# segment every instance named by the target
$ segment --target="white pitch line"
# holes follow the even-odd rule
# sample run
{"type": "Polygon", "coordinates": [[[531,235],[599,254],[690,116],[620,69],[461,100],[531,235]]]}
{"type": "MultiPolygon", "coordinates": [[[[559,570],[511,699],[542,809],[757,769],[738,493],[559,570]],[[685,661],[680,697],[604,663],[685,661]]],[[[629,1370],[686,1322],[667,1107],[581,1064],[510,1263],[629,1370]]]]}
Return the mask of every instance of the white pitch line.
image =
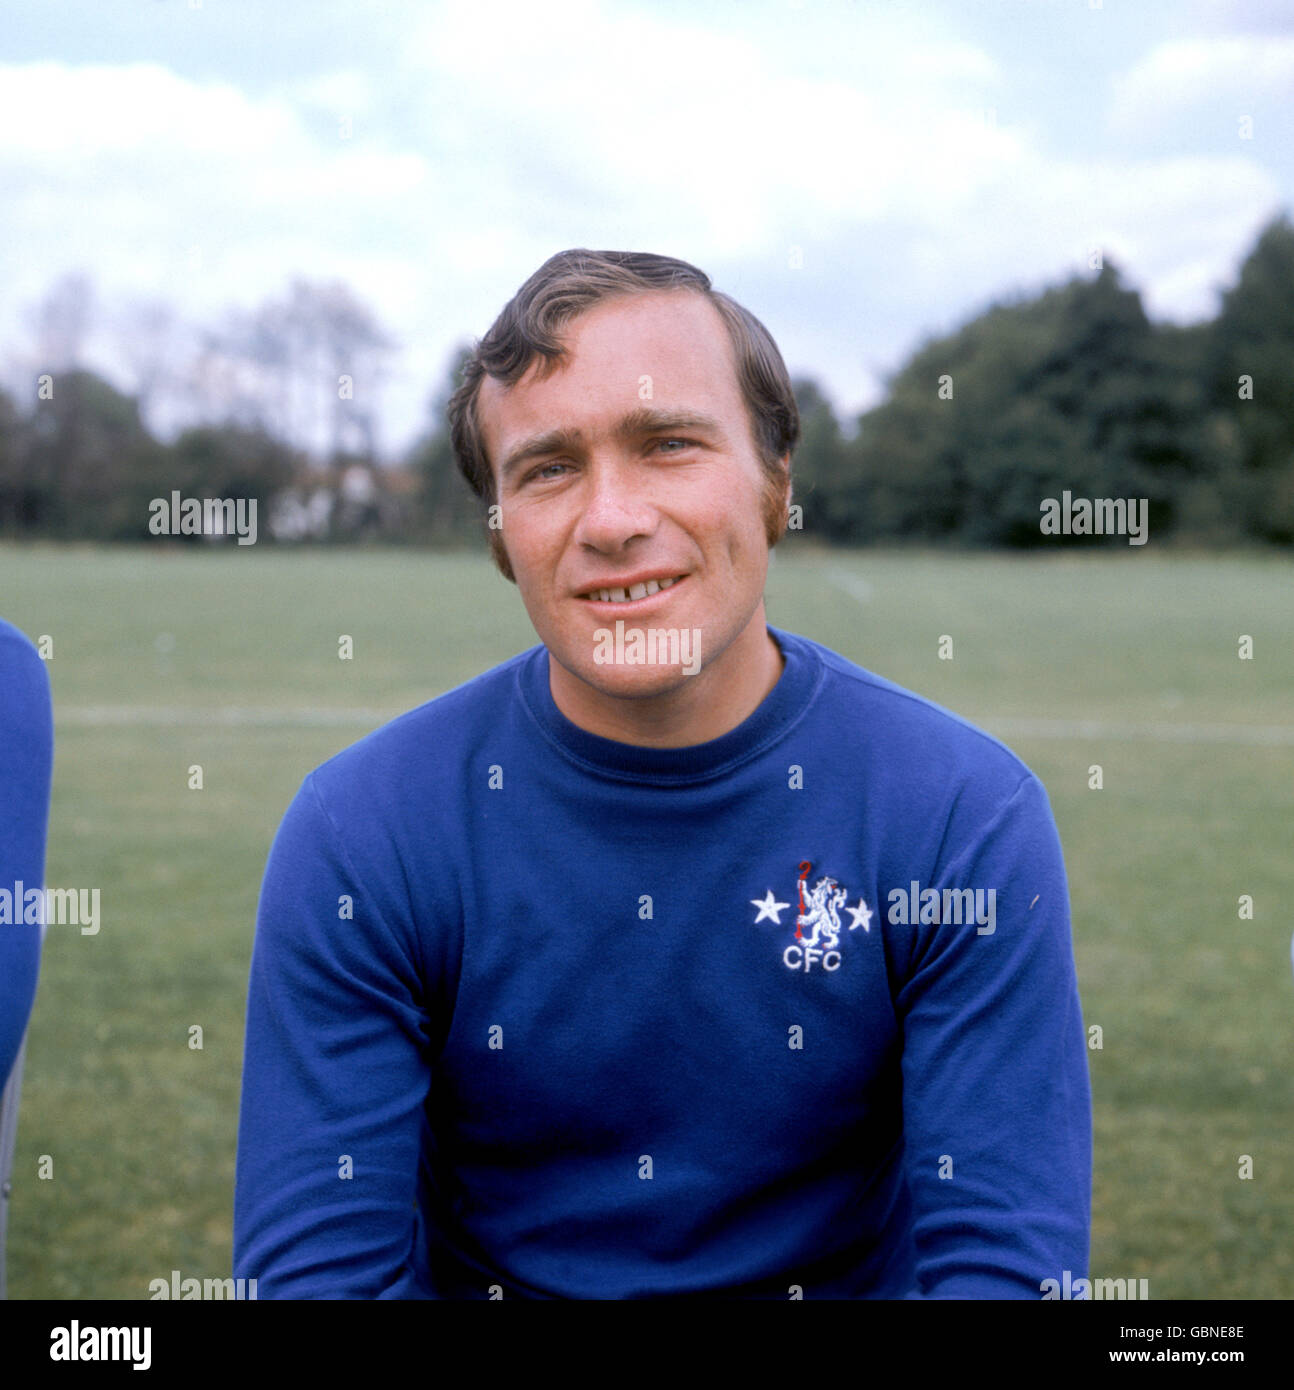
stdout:
{"type": "Polygon", "coordinates": [[[277,709],[267,708],[223,707],[212,709],[136,706],[92,706],[55,708],[55,723],[76,727],[156,727],[161,726],[288,727],[350,727],[373,726],[389,721],[405,711],[392,710],[303,707],[277,709]]]}
{"type": "MultiPolygon", "coordinates": [[[[258,727],[281,728],[308,727],[374,727],[399,716],[405,709],[294,707],[276,709],[226,706],[213,709],[124,705],[66,706],[55,710],[56,724],[72,727],[258,727]]],[[[1152,741],[1195,744],[1204,743],[1264,746],[1294,746],[1294,725],[1123,723],[1107,721],[964,715],[969,721],[1001,737],[1091,741],[1102,739],[1122,741],[1152,741]]]]}
{"type": "Polygon", "coordinates": [[[1193,744],[1206,743],[1266,746],[1294,746],[1294,725],[1122,723],[1093,720],[1069,720],[1036,718],[994,717],[974,718],[966,715],[969,721],[1003,737],[1073,740],[1155,741],[1193,744]]]}

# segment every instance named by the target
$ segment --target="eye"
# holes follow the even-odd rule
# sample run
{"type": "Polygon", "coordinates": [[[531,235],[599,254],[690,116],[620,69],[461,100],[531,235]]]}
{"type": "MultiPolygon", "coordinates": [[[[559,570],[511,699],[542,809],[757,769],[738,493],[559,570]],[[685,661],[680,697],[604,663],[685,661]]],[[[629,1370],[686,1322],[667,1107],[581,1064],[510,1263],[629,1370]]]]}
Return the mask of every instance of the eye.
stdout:
{"type": "MultiPolygon", "coordinates": [[[[679,445],[686,449],[694,446],[694,441],[677,438],[667,438],[656,441],[657,446],[670,444],[679,445]]],[[[669,450],[666,452],[677,452],[677,450],[669,450]]]]}
{"type": "Polygon", "coordinates": [[[528,483],[532,481],[545,481],[545,475],[552,476],[549,471],[556,468],[567,468],[567,464],[556,461],[541,465],[534,469],[523,478],[523,483],[528,483]]]}

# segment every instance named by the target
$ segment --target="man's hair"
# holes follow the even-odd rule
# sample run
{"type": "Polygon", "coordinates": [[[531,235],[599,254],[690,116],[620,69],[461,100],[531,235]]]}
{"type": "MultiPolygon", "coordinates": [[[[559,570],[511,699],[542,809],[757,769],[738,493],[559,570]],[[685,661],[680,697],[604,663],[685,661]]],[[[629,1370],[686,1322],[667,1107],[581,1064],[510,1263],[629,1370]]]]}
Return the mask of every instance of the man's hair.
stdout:
{"type": "MultiPolygon", "coordinates": [[[[560,336],[573,320],[597,304],[616,297],[665,290],[689,290],[705,295],[722,317],[732,345],[738,384],[747,409],[754,445],[766,475],[763,502],[766,537],[771,548],[784,535],[788,517],[786,486],[790,471],[781,464],[800,439],[799,413],[784,361],[770,333],[756,317],[730,297],[712,288],[708,275],[686,261],[649,253],[586,250],[582,248],[557,253],[532,274],[508,303],[464,364],[461,383],[449,399],[447,410],[452,447],[458,466],[476,495],[488,505],[497,502],[495,480],[476,413],[480,388],[486,374],[510,388],[539,357],[541,380],[567,356],[560,336]]],[[[487,531],[495,562],[507,579],[515,580],[497,527],[487,531]]]]}

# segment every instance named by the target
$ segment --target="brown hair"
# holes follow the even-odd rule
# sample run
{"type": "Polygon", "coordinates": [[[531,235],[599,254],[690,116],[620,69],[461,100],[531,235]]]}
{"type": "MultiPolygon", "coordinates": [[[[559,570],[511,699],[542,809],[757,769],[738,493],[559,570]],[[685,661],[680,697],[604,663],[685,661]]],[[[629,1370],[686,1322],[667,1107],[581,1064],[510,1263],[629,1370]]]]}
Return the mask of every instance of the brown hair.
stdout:
{"type": "MultiPolygon", "coordinates": [[[[763,504],[767,544],[774,546],[787,528],[786,470],[781,461],[796,447],[800,432],[799,414],[785,364],[771,335],[754,315],[726,295],[712,289],[708,275],[685,261],[650,253],[595,251],[579,248],[557,253],[532,274],[508,303],[464,364],[461,383],[449,399],[447,410],[452,448],[460,470],[477,496],[488,505],[497,501],[494,476],[476,415],[480,387],[486,374],[510,388],[540,356],[542,375],[566,356],[559,334],[573,319],[602,301],[621,295],[685,288],[705,295],[721,315],[732,344],[739,387],[746,405],[757,453],[767,475],[763,504]]],[[[509,580],[514,578],[498,528],[487,531],[496,565],[509,580]]]]}

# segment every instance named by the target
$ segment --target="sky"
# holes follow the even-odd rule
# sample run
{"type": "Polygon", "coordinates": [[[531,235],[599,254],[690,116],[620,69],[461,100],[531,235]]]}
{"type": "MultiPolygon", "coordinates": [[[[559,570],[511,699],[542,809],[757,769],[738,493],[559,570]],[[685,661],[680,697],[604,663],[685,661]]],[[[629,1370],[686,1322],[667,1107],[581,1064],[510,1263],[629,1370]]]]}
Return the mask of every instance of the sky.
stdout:
{"type": "Polygon", "coordinates": [[[549,255],[572,246],[655,251],[692,261],[769,326],[793,374],[815,376],[845,420],[880,401],[886,380],[925,339],[957,327],[992,302],[1087,274],[1093,250],[1118,266],[1153,318],[1186,324],[1210,316],[1263,225],[1294,206],[1294,0],[553,0],[546,4],[466,0],[5,0],[0,28],[0,371],[9,389],[24,389],[32,310],[59,277],[80,270],[93,278],[98,313],[84,360],[127,390],[133,378],[119,327],[141,301],[168,300],[184,320],[211,325],[284,294],[294,276],[345,281],[398,345],[380,390],[382,454],[396,458],[425,430],[455,348],[482,335],[514,291],[549,255]]]}

